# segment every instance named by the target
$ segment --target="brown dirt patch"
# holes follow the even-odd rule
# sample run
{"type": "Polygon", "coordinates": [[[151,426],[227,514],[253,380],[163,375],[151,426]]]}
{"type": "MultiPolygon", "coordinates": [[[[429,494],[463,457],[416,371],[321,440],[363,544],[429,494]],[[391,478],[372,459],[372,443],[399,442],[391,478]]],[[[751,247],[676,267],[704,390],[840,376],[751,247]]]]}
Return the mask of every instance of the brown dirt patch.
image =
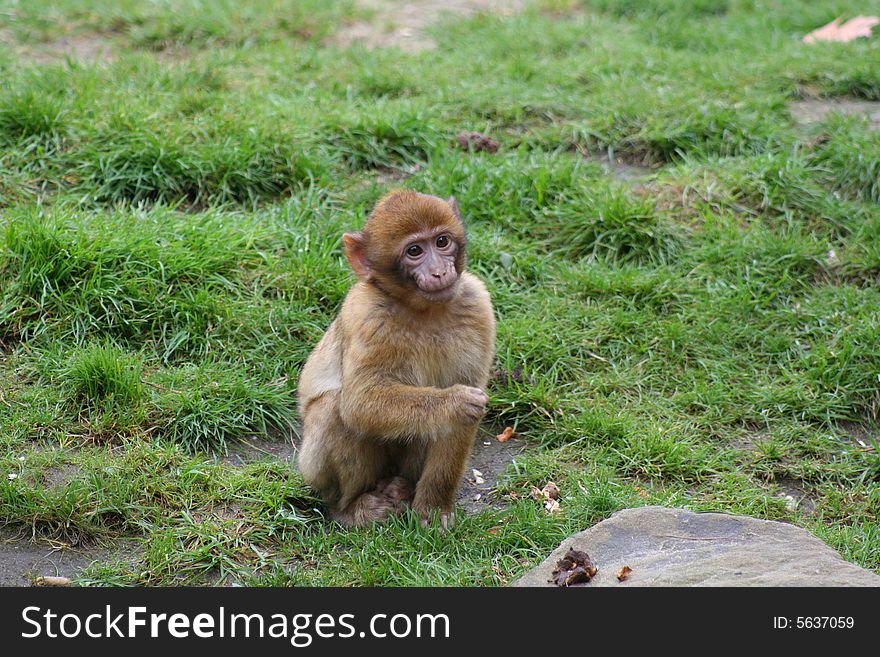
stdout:
{"type": "Polygon", "coordinates": [[[838,427],[850,440],[853,443],[862,449],[870,449],[880,443],[880,427],[874,426],[869,426],[855,422],[849,421],[839,422],[838,427]]]}
{"type": "Polygon", "coordinates": [[[253,436],[249,439],[235,442],[229,445],[228,453],[220,459],[223,463],[237,467],[243,466],[252,462],[279,459],[286,463],[293,465],[296,453],[296,446],[289,440],[278,439],[274,440],[253,436]]]}
{"type": "Polygon", "coordinates": [[[521,438],[515,437],[503,443],[498,441],[494,436],[501,431],[482,429],[477,436],[465,474],[457,495],[457,503],[470,514],[478,513],[489,508],[498,508],[502,505],[495,490],[498,478],[510,463],[526,449],[526,442],[521,438]],[[474,470],[478,471],[483,483],[478,483],[474,470]]]}
{"type": "Polygon", "coordinates": [[[614,179],[626,182],[632,182],[641,181],[654,174],[656,170],[638,163],[626,160],[619,157],[611,157],[596,155],[592,155],[585,157],[588,161],[597,163],[614,179]]]}
{"type": "Polygon", "coordinates": [[[43,540],[32,540],[27,531],[23,529],[17,531],[11,527],[0,527],[0,586],[29,586],[35,578],[43,576],[61,576],[75,580],[92,562],[112,559],[115,552],[125,552],[130,555],[132,551],[128,548],[71,548],[64,545],[43,540]]]}
{"type": "Polygon", "coordinates": [[[806,490],[799,480],[788,478],[780,478],[775,482],[777,489],[776,496],[787,499],[787,507],[790,502],[792,507],[807,513],[811,513],[815,511],[817,504],[817,498],[806,490]]]}
{"type": "Polygon", "coordinates": [[[742,433],[732,438],[729,442],[730,447],[747,453],[750,455],[758,449],[761,443],[766,442],[769,438],[766,434],[758,433],[742,433]]]}
{"type": "Polygon", "coordinates": [[[356,6],[369,13],[369,18],[352,23],[344,27],[329,39],[332,44],[346,47],[359,43],[369,48],[384,47],[395,47],[408,52],[418,52],[435,48],[437,44],[425,34],[425,28],[438,20],[445,14],[468,16],[481,12],[511,14],[521,9],[524,4],[523,0],[427,0],[405,2],[401,0],[356,0],[356,6]]]}
{"type": "Polygon", "coordinates": [[[65,486],[76,478],[82,471],[81,465],[70,463],[48,468],[42,475],[43,484],[48,488],[57,488],[65,486]]]}
{"type": "Polygon", "coordinates": [[[96,64],[109,63],[115,60],[110,40],[106,34],[98,32],[65,36],[42,43],[20,43],[11,30],[3,29],[0,32],[0,43],[11,47],[22,63],[43,65],[59,63],[69,59],[76,62],[86,64],[96,64]]]}
{"type": "Polygon", "coordinates": [[[790,112],[797,123],[807,126],[822,122],[832,114],[836,113],[848,116],[864,117],[868,119],[870,127],[876,130],[880,130],[880,101],[873,101],[841,97],[832,98],[808,98],[791,102],[788,107],[790,112]]]}
{"type": "Polygon", "coordinates": [[[383,167],[376,170],[375,180],[376,184],[381,185],[396,183],[400,183],[416,173],[421,169],[421,165],[417,164],[403,168],[391,168],[383,167]]]}

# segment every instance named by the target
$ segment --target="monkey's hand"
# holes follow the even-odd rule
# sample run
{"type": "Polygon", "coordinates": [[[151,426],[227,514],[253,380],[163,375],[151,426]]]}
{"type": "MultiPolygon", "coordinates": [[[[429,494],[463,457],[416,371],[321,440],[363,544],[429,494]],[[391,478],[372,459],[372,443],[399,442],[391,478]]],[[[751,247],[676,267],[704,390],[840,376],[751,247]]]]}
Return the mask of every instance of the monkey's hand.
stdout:
{"type": "Polygon", "coordinates": [[[456,384],[449,389],[451,393],[453,419],[469,423],[477,422],[482,418],[485,413],[489,399],[486,393],[482,390],[478,388],[460,384],[456,384]]]}

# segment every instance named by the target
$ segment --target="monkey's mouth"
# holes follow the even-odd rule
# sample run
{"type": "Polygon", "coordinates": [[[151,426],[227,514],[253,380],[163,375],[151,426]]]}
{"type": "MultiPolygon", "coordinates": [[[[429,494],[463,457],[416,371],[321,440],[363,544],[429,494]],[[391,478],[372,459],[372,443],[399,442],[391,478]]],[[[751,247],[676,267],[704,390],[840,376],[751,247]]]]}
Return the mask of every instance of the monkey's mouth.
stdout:
{"type": "Polygon", "coordinates": [[[442,287],[431,288],[426,286],[418,285],[419,289],[422,295],[429,300],[434,301],[444,301],[450,299],[455,293],[457,289],[459,279],[457,276],[452,282],[442,287]]]}

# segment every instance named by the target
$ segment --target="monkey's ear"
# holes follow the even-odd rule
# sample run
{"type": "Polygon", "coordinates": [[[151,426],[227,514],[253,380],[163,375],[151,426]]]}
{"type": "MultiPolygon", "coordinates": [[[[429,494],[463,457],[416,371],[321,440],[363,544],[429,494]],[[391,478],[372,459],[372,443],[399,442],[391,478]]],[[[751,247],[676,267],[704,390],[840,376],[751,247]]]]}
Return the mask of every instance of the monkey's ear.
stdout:
{"type": "Polygon", "coordinates": [[[356,276],[360,279],[365,279],[369,277],[371,270],[367,262],[364,250],[365,242],[365,237],[362,231],[346,233],[342,236],[345,255],[350,265],[356,276]]]}
{"type": "Polygon", "coordinates": [[[446,201],[449,206],[452,210],[455,215],[460,222],[462,221],[462,217],[455,197],[451,195],[446,201]]]}

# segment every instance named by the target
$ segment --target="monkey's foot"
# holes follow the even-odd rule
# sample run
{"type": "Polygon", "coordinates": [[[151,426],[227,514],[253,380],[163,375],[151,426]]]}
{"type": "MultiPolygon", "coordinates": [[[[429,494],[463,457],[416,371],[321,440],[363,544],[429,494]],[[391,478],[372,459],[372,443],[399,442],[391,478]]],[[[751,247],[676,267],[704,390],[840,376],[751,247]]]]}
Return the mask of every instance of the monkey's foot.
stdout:
{"type": "Polygon", "coordinates": [[[439,518],[440,525],[443,530],[448,530],[453,528],[455,521],[454,510],[445,511],[437,509],[427,509],[429,510],[419,511],[420,521],[420,527],[427,527],[435,518],[439,518]]]}
{"type": "Polygon", "coordinates": [[[384,522],[392,515],[399,513],[402,509],[400,503],[395,501],[381,493],[373,491],[361,495],[345,509],[340,510],[333,514],[334,519],[346,526],[366,526],[374,522],[384,522]]]}
{"type": "Polygon", "coordinates": [[[376,491],[393,501],[398,509],[402,510],[411,503],[414,497],[415,491],[413,484],[408,480],[399,476],[388,479],[383,479],[378,482],[376,491]]]}

